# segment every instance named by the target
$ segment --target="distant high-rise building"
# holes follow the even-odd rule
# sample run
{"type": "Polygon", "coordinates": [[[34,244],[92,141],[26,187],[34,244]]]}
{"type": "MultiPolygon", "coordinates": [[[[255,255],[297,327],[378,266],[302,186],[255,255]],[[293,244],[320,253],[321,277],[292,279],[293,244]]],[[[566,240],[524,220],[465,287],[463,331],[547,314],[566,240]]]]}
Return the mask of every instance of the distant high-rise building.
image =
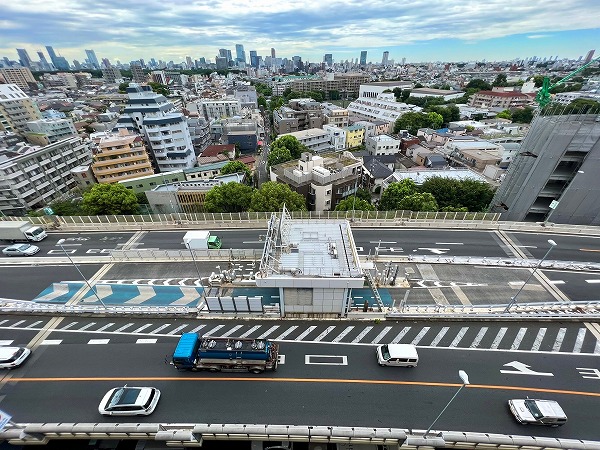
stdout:
{"type": "Polygon", "coordinates": [[[19,57],[20,62],[23,67],[31,68],[32,61],[28,54],[26,49],[16,49],[19,57]]]}
{"type": "Polygon", "coordinates": [[[258,62],[257,51],[253,50],[251,51],[250,52],[250,65],[253,67],[257,68],[258,66],[258,62]]]}
{"type": "Polygon", "coordinates": [[[383,66],[387,66],[388,64],[389,55],[389,51],[384,51],[383,54],[382,60],[382,64],[383,66]]]}
{"type": "Polygon", "coordinates": [[[38,51],[37,53],[40,61],[40,66],[42,70],[50,70],[51,68],[50,64],[48,62],[45,57],[45,56],[42,51],[38,51]]]}
{"type": "Polygon", "coordinates": [[[80,70],[82,68],[81,63],[77,60],[73,60],[73,65],[75,69],[76,70],[80,70]]]}
{"type": "Polygon", "coordinates": [[[217,56],[215,60],[217,70],[223,70],[227,69],[228,66],[228,62],[226,57],[221,56],[217,56]]]}
{"type": "Polygon", "coordinates": [[[122,79],[122,76],[119,69],[118,68],[113,66],[108,66],[110,67],[103,67],[102,70],[102,74],[104,79],[107,84],[114,84],[118,82],[118,81],[122,79]]]}
{"type": "Polygon", "coordinates": [[[94,69],[98,70],[100,69],[100,65],[95,53],[93,49],[86,49],[85,51],[87,58],[88,62],[94,69]]]}
{"type": "Polygon", "coordinates": [[[276,53],[275,48],[271,48],[271,57],[272,59],[276,58],[276,53]]]}
{"type": "Polygon", "coordinates": [[[362,66],[366,65],[367,61],[367,51],[361,51],[360,58],[360,65],[362,66]]]}
{"type": "Polygon", "coordinates": [[[406,59],[404,56],[402,59],[402,65],[405,65],[406,59]]]}
{"type": "Polygon", "coordinates": [[[245,64],[246,62],[246,57],[243,45],[241,44],[236,44],[236,60],[239,64],[241,62],[245,64]]]}
{"type": "Polygon", "coordinates": [[[137,83],[146,83],[148,78],[141,64],[141,62],[137,61],[131,63],[130,67],[132,74],[132,80],[137,83]]]}
{"type": "Polygon", "coordinates": [[[5,68],[0,68],[0,80],[4,80],[5,83],[10,84],[16,84],[19,88],[24,89],[29,89],[29,83],[36,83],[36,81],[28,67],[9,67],[5,68]]]}
{"type": "Polygon", "coordinates": [[[46,49],[54,66],[57,70],[70,70],[70,68],[69,64],[65,58],[61,56],[57,56],[52,46],[46,46],[46,49]]]}
{"type": "Polygon", "coordinates": [[[589,63],[593,58],[595,51],[595,49],[591,49],[587,54],[584,60],[584,63],[589,63]]]}
{"type": "Polygon", "coordinates": [[[190,69],[194,68],[194,64],[191,57],[190,56],[186,56],[186,63],[188,68],[190,69]]]}
{"type": "Polygon", "coordinates": [[[325,54],[324,57],[324,62],[330,67],[334,66],[333,65],[333,61],[332,54],[325,54]]]}
{"type": "Polygon", "coordinates": [[[112,66],[110,62],[107,58],[102,58],[102,61],[101,68],[107,68],[112,66]]]}

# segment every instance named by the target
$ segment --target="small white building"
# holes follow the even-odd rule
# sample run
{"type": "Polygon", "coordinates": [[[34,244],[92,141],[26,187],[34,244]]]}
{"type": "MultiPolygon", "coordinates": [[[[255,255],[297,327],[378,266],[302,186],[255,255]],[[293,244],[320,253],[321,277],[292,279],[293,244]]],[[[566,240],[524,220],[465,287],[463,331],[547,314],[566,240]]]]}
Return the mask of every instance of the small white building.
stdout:
{"type": "Polygon", "coordinates": [[[280,137],[288,135],[296,137],[300,143],[308,148],[312,152],[319,153],[329,151],[333,148],[330,142],[330,136],[328,132],[319,128],[311,128],[311,129],[278,135],[280,137]]]}
{"type": "Polygon", "coordinates": [[[346,130],[342,128],[336,126],[330,125],[323,125],[323,130],[329,134],[331,146],[332,146],[333,150],[340,151],[345,150],[346,142],[346,130]]]}
{"type": "Polygon", "coordinates": [[[388,135],[381,135],[377,136],[373,136],[366,138],[365,143],[365,147],[370,155],[392,155],[396,154],[400,152],[400,140],[394,138],[388,135]]]}

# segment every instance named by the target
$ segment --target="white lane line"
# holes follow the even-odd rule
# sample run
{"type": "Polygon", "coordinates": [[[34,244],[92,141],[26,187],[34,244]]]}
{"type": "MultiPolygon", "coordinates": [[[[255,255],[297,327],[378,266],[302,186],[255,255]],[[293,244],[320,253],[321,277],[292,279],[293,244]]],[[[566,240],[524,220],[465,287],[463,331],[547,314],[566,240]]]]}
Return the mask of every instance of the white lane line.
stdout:
{"type": "Polygon", "coordinates": [[[467,332],[469,328],[467,327],[462,327],[461,329],[456,336],[449,346],[450,347],[457,347],[460,342],[463,338],[467,332]]]}
{"type": "Polygon", "coordinates": [[[6,320],[4,320],[0,321],[0,326],[5,323],[9,321],[7,318],[6,320]]]}
{"type": "Polygon", "coordinates": [[[402,338],[406,335],[411,328],[409,325],[408,327],[404,327],[398,334],[391,342],[392,344],[396,344],[400,342],[402,338]]]}
{"type": "Polygon", "coordinates": [[[180,326],[167,333],[167,335],[173,335],[182,330],[188,326],[188,324],[184,324],[180,326]]]}
{"type": "Polygon", "coordinates": [[[600,283],[600,279],[588,279],[590,280],[585,280],[586,283],[593,284],[600,283]]]}
{"type": "Polygon", "coordinates": [[[109,328],[115,324],[113,323],[109,323],[96,330],[96,332],[100,332],[105,330],[109,328]]]}
{"type": "Polygon", "coordinates": [[[170,326],[170,324],[168,323],[166,324],[164,324],[153,330],[148,333],[149,334],[156,334],[160,331],[170,326]]]}
{"type": "Polygon", "coordinates": [[[566,282],[562,280],[550,280],[548,281],[552,284],[565,284],[566,282]]]}
{"type": "Polygon", "coordinates": [[[507,327],[501,327],[498,332],[490,347],[492,349],[497,349],[499,345],[506,333],[508,329],[507,327]]]}
{"type": "Polygon", "coordinates": [[[329,326],[329,327],[317,336],[314,340],[315,342],[319,342],[320,341],[328,334],[333,330],[335,329],[335,326],[329,326]]]}
{"type": "Polygon", "coordinates": [[[532,347],[530,351],[539,351],[542,342],[545,335],[547,331],[547,328],[540,328],[540,329],[537,334],[532,347]]]}
{"type": "Polygon", "coordinates": [[[423,328],[417,335],[413,340],[411,343],[414,345],[417,345],[430,329],[430,327],[423,327],[423,328]]]}
{"type": "Polygon", "coordinates": [[[197,331],[205,327],[206,325],[204,324],[202,325],[200,325],[191,330],[190,332],[199,332],[197,331]]]}
{"type": "Polygon", "coordinates": [[[374,328],[372,327],[374,326],[368,326],[351,342],[354,343],[360,342],[365,335],[374,328]]]}
{"type": "Polygon", "coordinates": [[[488,330],[488,327],[482,327],[476,336],[473,342],[471,343],[470,348],[477,348],[481,342],[488,330]]]}
{"type": "Polygon", "coordinates": [[[435,245],[464,245],[464,243],[458,242],[436,242],[435,245]]]}
{"type": "Polygon", "coordinates": [[[222,335],[220,336],[223,337],[228,337],[235,333],[238,330],[244,326],[242,325],[237,325],[222,335]]]}
{"type": "Polygon", "coordinates": [[[39,344],[42,345],[58,345],[63,341],[61,340],[50,340],[46,339],[39,344]]]}
{"type": "Polygon", "coordinates": [[[580,328],[577,336],[575,344],[573,350],[574,353],[580,353],[585,337],[587,330],[587,328],[580,328]]]}
{"type": "Polygon", "coordinates": [[[354,330],[354,326],[348,326],[337,336],[336,336],[332,342],[340,342],[353,328],[354,330]]]}
{"type": "Polygon", "coordinates": [[[149,323],[151,324],[147,324],[143,325],[132,331],[132,333],[139,333],[145,329],[150,327],[154,324],[149,323]]]}
{"type": "Polygon", "coordinates": [[[380,332],[372,342],[374,344],[378,344],[383,338],[392,328],[392,326],[387,326],[380,332]]]}
{"type": "Polygon", "coordinates": [[[71,328],[78,324],[78,322],[72,322],[68,324],[61,328],[59,329],[62,330],[66,330],[71,328]]]}
{"type": "Polygon", "coordinates": [[[281,327],[277,325],[271,327],[263,333],[257,337],[260,339],[266,338],[269,335],[274,331],[279,328],[281,327]]]}
{"type": "Polygon", "coordinates": [[[110,340],[111,339],[90,339],[88,342],[88,344],[95,345],[99,345],[108,344],[110,340]]]}
{"type": "Polygon", "coordinates": [[[124,325],[115,330],[114,332],[120,332],[134,325],[134,323],[128,323],[124,325]]]}
{"type": "Polygon", "coordinates": [[[219,325],[204,333],[204,334],[208,336],[216,336],[216,334],[215,333],[220,330],[220,329],[225,327],[225,325],[219,325]]]}
{"type": "Polygon", "coordinates": [[[25,320],[20,320],[13,324],[8,327],[9,328],[14,328],[23,323],[27,321],[25,320]]]}
{"type": "Polygon", "coordinates": [[[297,326],[292,326],[274,339],[276,340],[282,340],[284,339],[295,330],[299,327],[297,326]]]}
{"type": "Polygon", "coordinates": [[[149,338],[141,338],[136,340],[136,344],[153,344],[157,342],[157,339],[149,338]]]}
{"type": "Polygon", "coordinates": [[[37,321],[25,327],[26,328],[32,328],[41,323],[43,323],[43,321],[37,321]]]}
{"type": "Polygon", "coordinates": [[[434,347],[438,345],[449,329],[449,327],[443,327],[438,334],[429,345],[430,346],[434,347]]]}
{"type": "Polygon", "coordinates": [[[560,328],[557,335],[552,351],[555,352],[560,352],[561,347],[567,330],[566,328],[560,328]]]}
{"type": "Polygon", "coordinates": [[[10,346],[14,341],[15,340],[0,340],[0,346],[10,346]]]}
{"type": "Polygon", "coordinates": [[[79,329],[76,331],[84,331],[96,324],[95,322],[90,322],[79,329]]]}
{"type": "Polygon", "coordinates": [[[259,325],[251,327],[248,331],[247,331],[240,335],[241,338],[243,338],[247,337],[255,331],[262,327],[259,325]]]}
{"type": "Polygon", "coordinates": [[[318,328],[315,326],[310,326],[310,327],[298,336],[295,340],[298,341],[302,341],[304,338],[305,337],[315,329],[318,328]]]}
{"type": "Polygon", "coordinates": [[[517,350],[519,347],[527,331],[527,328],[520,328],[510,348],[510,350],[517,350]]]}
{"type": "Polygon", "coordinates": [[[594,354],[600,354],[600,340],[597,340],[594,352],[594,354]]]}

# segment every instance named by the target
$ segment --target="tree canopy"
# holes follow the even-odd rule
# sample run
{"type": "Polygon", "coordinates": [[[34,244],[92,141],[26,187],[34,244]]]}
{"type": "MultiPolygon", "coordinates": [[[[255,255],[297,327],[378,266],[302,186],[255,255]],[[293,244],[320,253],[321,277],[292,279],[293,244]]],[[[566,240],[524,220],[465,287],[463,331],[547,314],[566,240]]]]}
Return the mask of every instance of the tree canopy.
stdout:
{"type": "Polygon", "coordinates": [[[418,129],[423,128],[439,129],[442,125],[444,121],[443,116],[435,112],[424,113],[414,112],[408,112],[403,114],[396,120],[394,128],[394,133],[397,133],[401,130],[408,130],[410,134],[415,135],[417,134],[418,129]]]}
{"type": "Polygon", "coordinates": [[[473,89],[482,90],[492,90],[492,86],[487,82],[481,79],[473,79],[466,85],[466,89],[475,88],[473,89]]]}
{"type": "Polygon", "coordinates": [[[514,109],[511,111],[512,121],[516,123],[530,123],[533,119],[534,109],[530,107],[526,107],[522,109],[514,109]]]}
{"type": "Polygon", "coordinates": [[[205,196],[204,208],[208,212],[222,212],[231,213],[247,211],[253,194],[253,189],[249,186],[235,182],[231,182],[222,185],[213,187],[205,196]]]}
{"type": "Polygon", "coordinates": [[[165,96],[169,96],[169,91],[166,85],[164,85],[160,83],[153,82],[149,82],[148,84],[152,89],[155,93],[161,94],[165,96]]]}
{"type": "Polygon", "coordinates": [[[465,180],[459,180],[443,177],[432,177],[425,181],[420,187],[420,192],[427,192],[432,194],[436,200],[439,208],[446,211],[451,210],[456,210],[460,211],[465,207],[467,211],[474,212],[486,211],[491,201],[494,194],[494,190],[491,186],[484,182],[467,179],[465,180]]]}
{"type": "Polygon", "coordinates": [[[269,167],[289,161],[293,159],[290,152],[288,148],[282,147],[271,147],[267,158],[267,162],[269,167]]]}
{"type": "Polygon", "coordinates": [[[290,135],[286,135],[280,137],[271,144],[271,149],[278,148],[284,148],[290,151],[291,159],[296,159],[300,158],[302,152],[309,151],[307,147],[301,144],[296,137],[290,135]]]}
{"type": "Polygon", "coordinates": [[[239,161],[230,161],[224,165],[221,169],[220,173],[223,175],[235,173],[245,173],[245,183],[251,183],[252,181],[251,170],[243,162],[239,161]]]}
{"type": "Polygon", "coordinates": [[[397,204],[397,209],[400,210],[421,211],[434,212],[438,210],[438,205],[435,199],[432,194],[424,192],[426,193],[417,193],[403,197],[397,204]]]}
{"type": "Polygon", "coordinates": [[[285,184],[269,181],[261,185],[260,188],[254,191],[250,204],[250,210],[257,212],[280,211],[284,204],[289,211],[306,211],[306,202],[303,196],[291,190],[289,186],[285,184]]]}
{"type": "Polygon", "coordinates": [[[88,191],[83,194],[82,209],[89,215],[122,215],[137,214],[139,209],[137,198],[134,192],[119,184],[96,184],[88,191]]]}
{"type": "Polygon", "coordinates": [[[379,205],[379,210],[399,210],[399,202],[405,197],[417,193],[416,183],[410,179],[406,179],[399,182],[390,184],[382,193],[379,205]]]}
{"type": "Polygon", "coordinates": [[[374,206],[368,202],[355,196],[352,196],[338,202],[335,208],[335,211],[351,211],[353,210],[372,211],[376,210],[374,206]]]}

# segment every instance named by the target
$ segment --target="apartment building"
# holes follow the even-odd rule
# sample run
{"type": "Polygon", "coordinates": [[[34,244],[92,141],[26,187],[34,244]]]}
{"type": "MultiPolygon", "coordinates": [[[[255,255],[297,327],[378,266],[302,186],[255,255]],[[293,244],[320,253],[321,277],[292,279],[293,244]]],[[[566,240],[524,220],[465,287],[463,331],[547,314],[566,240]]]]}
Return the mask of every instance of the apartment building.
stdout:
{"type": "Polygon", "coordinates": [[[527,95],[520,92],[512,91],[508,92],[500,91],[480,91],[472,95],[469,101],[469,105],[476,108],[498,108],[507,109],[527,106],[532,103],[533,97],[527,95]]]}
{"type": "Polygon", "coordinates": [[[332,149],[328,132],[319,128],[310,128],[312,129],[283,134],[279,137],[290,135],[296,137],[300,143],[308,148],[312,153],[319,153],[329,151],[332,149]]]}
{"type": "Polygon", "coordinates": [[[199,113],[203,115],[206,120],[210,120],[226,118],[241,115],[241,102],[237,99],[222,99],[218,100],[210,99],[201,99],[196,102],[199,113]]]}
{"type": "Polygon", "coordinates": [[[384,121],[390,123],[394,123],[400,116],[406,112],[421,112],[423,108],[413,105],[396,102],[393,94],[381,94],[376,98],[359,98],[355,100],[348,105],[348,110],[350,114],[355,115],[362,119],[370,121],[375,120],[384,121]]]}
{"type": "Polygon", "coordinates": [[[334,152],[315,155],[305,152],[299,160],[295,160],[270,167],[270,180],[286,184],[294,191],[306,197],[308,211],[324,211],[333,210],[340,201],[355,193],[357,188],[360,184],[362,161],[356,158],[349,152],[338,153],[334,152]]]}
{"type": "Polygon", "coordinates": [[[130,69],[132,73],[132,81],[136,83],[143,83],[147,82],[148,78],[148,76],[142,66],[141,63],[133,63],[130,65],[130,69]]]}
{"type": "Polygon", "coordinates": [[[15,84],[0,84],[0,131],[11,131],[23,134],[28,131],[27,122],[41,119],[42,116],[35,102],[28,96],[15,84]]]}
{"type": "Polygon", "coordinates": [[[376,136],[368,137],[365,140],[365,148],[369,154],[374,156],[381,155],[394,155],[400,152],[400,140],[399,140],[387,135],[380,135],[376,136]]]}
{"type": "Polygon", "coordinates": [[[111,66],[102,66],[102,75],[104,80],[106,84],[114,84],[122,82],[122,75],[120,71],[117,67],[111,66]]]}
{"type": "Polygon", "coordinates": [[[397,88],[404,90],[407,89],[412,89],[414,85],[411,81],[386,81],[382,82],[376,82],[364,84],[360,85],[359,90],[359,98],[368,98],[375,99],[387,91],[392,91],[397,88]]]}
{"type": "Polygon", "coordinates": [[[365,139],[368,137],[375,136],[383,134],[389,134],[393,132],[394,124],[395,123],[377,120],[370,121],[355,121],[352,125],[362,126],[365,130],[365,139]]]}
{"type": "Polygon", "coordinates": [[[344,127],[346,134],[346,148],[349,149],[355,148],[363,145],[365,138],[365,130],[362,126],[358,125],[351,125],[353,126],[344,127]]]}
{"type": "Polygon", "coordinates": [[[447,90],[428,88],[415,88],[410,91],[410,96],[415,97],[434,97],[442,98],[446,101],[459,98],[464,96],[465,92],[461,91],[451,90],[447,90]]]}
{"type": "Polygon", "coordinates": [[[142,176],[150,175],[154,173],[151,162],[141,135],[131,133],[125,129],[121,129],[116,133],[108,133],[100,138],[94,151],[92,167],[92,170],[96,178],[99,183],[113,183],[142,176]]]}
{"type": "Polygon", "coordinates": [[[60,198],[77,186],[77,182],[72,175],[71,171],[76,167],[90,164],[92,155],[90,141],[85,141],[80,137],[71,137],[43,147],[21,144],[8,148],[0,149],[0,213],[9,216],[24,216],[29,211],[41,208],[60,198]]]}
{"type": "Polygon", "coordinates": [[[329,136],[330,143],[334,151],[342,151],[346,149],[346,129],[331,125],[323,125],[323,130],[327,132],[329,136]]]}
{"type": "Polygon", "coordinates": [[[13,84],[17,85],[21,89],[29,90],[30,88],[29,83],[36,85],[37,83],[31,72],[30,68],[26,67],[5,67],[0,69],[0,80],[7,84],[13,84]]]}
{"type": "Polygon", "coordinates": [[[32,144],[44,146],[72,136],[77,136],[78,134],[76,129],[72,120],[64,118],[65,119],[43,119],[27,122],[27,126],[28,130],[25,134],[26,140],[32,144]]]}
{"type": "Polygon", "coordinates": [[[344,127],[349,125],[349,113],[347,109],[338,106],[330,103],[322,103],[321,106],[323,111],[324,119],[324,123],[328,125],[332,125],[338,127],[344,127]]]}
{"type": "Polygon", "coordinates": [[[290,133],[315,128],[321,128],[324,122],[323,111],[319,102],[309,99],[295,99],[289,101],[287,106],[283,106],[273,112],[274,130],[278,135],[286,133],[290,133]]]}
{"type": "Polygon", "coordinates": [[[292,91],[301,92],[322,91],[327,94],[330,91],[337,91],[341,93],[343,97],[357,97],[359,94],[360,85],[370,81],[370,75],[355,73],[327,73],[325,77],[320,79],[306,79],[292,80],[291,85],[292,91]]]}

